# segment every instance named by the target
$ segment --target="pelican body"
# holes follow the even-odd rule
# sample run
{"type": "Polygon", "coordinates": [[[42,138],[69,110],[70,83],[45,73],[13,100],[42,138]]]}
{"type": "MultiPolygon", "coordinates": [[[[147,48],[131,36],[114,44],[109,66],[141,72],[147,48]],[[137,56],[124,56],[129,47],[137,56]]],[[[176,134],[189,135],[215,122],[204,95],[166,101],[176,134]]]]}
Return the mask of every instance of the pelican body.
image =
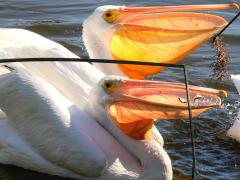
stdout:
{"type": "MultiPolygon", "coordinates": [[[[92,88],[87,105],[79,107],[62,95],[55,87],[39,76],[23,68],[0,75],[0,107],[5,114],[0,121],[0,163],[16,165],[24,168],[59,176],[80,179],[157,179],[169,180],[172,179],[172,171],[171,162],[169,157],[163,148],[158,138],[154,137],[153,124],[154,119],[161,118],[165,109],[166,105],[162,100],[162,95],[166,99],[184,97],[174,94],[184,88],[184,84],[174,84],[175,92],[163,92],[163,94],[159,94],[160,89],[170,86],[164,82],[139,81],[124,79],[117,76],[107,76],[102,79],[92,88]],[[136,113],[136,109],[140,106],[139,113],[136,113]],[[142,114],[148,113],[148,119],[142,114]],[[123,114],[127,110],[128,114],[123,114]]],[[[203,98],[194,106],[198,113],[208,108],[221,105],[220,98],[216,96],[220,91],[204,88],[197,91],[195,85],[190,88],[192,92],[191,96],[195,96],[200,93],[203,98]]],[[[169,106],[168,109],[170,114],[169,118],[181,116],[185,116],[188,107],[184,105],[176,112],[176,106],[169,106]]]]}

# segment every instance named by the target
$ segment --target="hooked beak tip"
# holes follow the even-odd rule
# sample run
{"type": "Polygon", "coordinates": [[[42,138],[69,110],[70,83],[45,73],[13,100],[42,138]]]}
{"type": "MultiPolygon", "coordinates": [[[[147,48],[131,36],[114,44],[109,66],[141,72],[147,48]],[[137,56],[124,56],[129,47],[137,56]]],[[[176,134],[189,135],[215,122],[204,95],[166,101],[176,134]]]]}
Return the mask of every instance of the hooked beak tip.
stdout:
{"type": "Polygon", "coordinates": [[[228,97],[228,95],[227,91],[223,90],[220,90],[220,94],[225,95],[223,96],[228,97]]]}
{"type": "Polygon", "coordinates": [[[240,6],[236,3],[232,3],[229,5],[233,8],[240,9],[240,6]]]}

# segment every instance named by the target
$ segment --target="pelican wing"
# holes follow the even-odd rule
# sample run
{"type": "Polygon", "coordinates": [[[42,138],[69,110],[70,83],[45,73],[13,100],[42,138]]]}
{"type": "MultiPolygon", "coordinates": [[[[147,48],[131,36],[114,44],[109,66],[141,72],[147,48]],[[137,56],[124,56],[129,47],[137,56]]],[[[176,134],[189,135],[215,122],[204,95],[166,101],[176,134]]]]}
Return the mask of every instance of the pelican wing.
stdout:
{"type": "MultiPolygon", "coordinates": [[[[86,95],[88,95],[90,89],[102,76],[103,78],[103,73],[93,66],[88,63],[80,62],[82,63],[72,62],[29,62],[27,63],[12,63],[9,65],[16,68],[20,67],[25,68],[29,71],[31,71],[46,80],[55,87],[56,87],[59,92],[79,106],[81,106],[83,102],[86,102],[86,95]]],[[[62,58],[80,58],[61,45],[57,43],[47,39],[35,33],[26,30],[20,29],[12,29],[0,28],[0,59],[19,58],[40,58],[44,57],[55,58],[61,57],[62,58]]]]}
{"type": "MultiPolygon", "coordinates": [[[[84,125],[84,121],[93,121],[84,111],[78,108],[70,101],[64,97],[52,86],[43,79],[24,70],[19,70],[0,76],[0,107],[6,114],[10,125],[23,140],[36,152],[42,157],[56,166],[65,167],[67,170],[79,175],[88,176],[99,176],[104,172],[106,165],[106,160],[104,154],[100,149],[92,137],[89,136],[89,126],[88,128],[84,125]]],[[[97,127],[97,122],[91,126],[92,130],[98,132],[97,127]]]]}
{"type": "Polygon", "coordinates": [[[0,158],[0,163],[3,164],[9,164],[17,166],[22,167],[25,169],[31,169],[36,171],[43,172],[50,174],[55,175],[66,177],[78,178],[80,177],[73,172],[50,162],[46,159],[40,155],[26,142],[19,136],[15,130],[9,123],[8,119],[5,118],[7,117],[0,117],[0,143],[1,147],[0,158]]]}

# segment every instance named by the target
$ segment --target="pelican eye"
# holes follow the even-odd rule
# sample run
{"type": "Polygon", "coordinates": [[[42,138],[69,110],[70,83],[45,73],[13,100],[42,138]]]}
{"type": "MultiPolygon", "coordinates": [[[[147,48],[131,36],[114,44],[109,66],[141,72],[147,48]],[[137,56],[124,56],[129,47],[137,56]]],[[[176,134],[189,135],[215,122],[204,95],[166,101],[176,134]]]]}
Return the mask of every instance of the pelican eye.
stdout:
{"type": "Polygon", "coordinates": [[[119,10],[108,10],[104,12],[102,16],[102,17],[106,22],[111,24],[117,19],[120,14],[121,14],[119,10]]]}
{"type": "Polygon", "coordinates": [[[107,12],[106,15],[107,18],[109,18],[113,15],[109,12],[107,12]]]}
{"type": "Polygon", "coordinates": [[[105,80],[107,81],[104,81],[103,85],[103,89],[104,89],[106,93],[111,93],[113,89],[115,86],[115,85],[114,81],[109,80],[105,80]]]}

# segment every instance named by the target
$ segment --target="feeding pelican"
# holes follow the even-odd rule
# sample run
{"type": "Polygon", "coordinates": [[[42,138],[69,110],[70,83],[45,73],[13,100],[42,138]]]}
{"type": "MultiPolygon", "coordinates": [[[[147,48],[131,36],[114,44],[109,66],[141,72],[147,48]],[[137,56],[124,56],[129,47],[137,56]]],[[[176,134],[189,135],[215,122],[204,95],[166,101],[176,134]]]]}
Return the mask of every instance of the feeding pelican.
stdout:
{"type": "MultiPolygon", "coordinates": [[[[215,15],[191,12],[188,11],[211,10],[217,10],[231,8],[239,8],[238,4],[230,4],[198,5],[170,6],[148,7],[103,6],[98,8],[83,22],[83,40],[90,57],[91,58],[140,61],[155,62],[174,64],[183,59],[191,53],[204,42],[208,40],[212,35],[225,26],[228,22],[223,18],[215,15]]],[[[94,64],[106,74],[113,74],[124,75],[136,79],[143,79],[147,76],[155,74],[164,69],[163,67],[154,67],[134,65],[118,64],[119,65],[111,64],[105,65],[98,63],[94,64]]]]}
{"type": "MultiPolygon", "coordinates": [[[[189,11],[210,10],[217,10],[231,8],[240,8],[236,3],[230,4],[196,5],[172,6],[146,7],[105,6],[98,7],[83,23],[83,40],[90,58],[106,59],[146,61],[168,63],[176,63],[184,58],[192,52],[217,31],[224,27],[227,23],[226,20],[218,16],[208,14],[187,12],[189,11]]],[[[55,42],[49,41],[42,37],[29,31],[18,29],[4,29],[3,27],[0,31],[0,58],[55,57],[77,58],[77,56],[55,42]]],[[[94,65],[106,74],[111,74],[124,75],[132,78],[143,79],[147,76],[155,74],[162,70],[162,67],[148,67],[148,66],[100,64],[99,63],[94,65]]],[[[76,63],[59,63],[55,64],[51,63],[53,67],[49,69],[55,69],[55,66],[59,65],[57,72],[64,72],[64,66],[68,69],[75,69],[74,74],[79,75],[77,72],[94,67],[81,63],[84,68],[80,68],[76,63]]],[[[97,75],[94,77],[86,75],[86,80],[91,84],[96,82],[95,77],[102,77],[97,75]]],[[[30,62],[28,68],[33,68],[30,62]]],[[[40,66],[47,63],[41,63],[40,66]]]]}
{"type": "MultiPolygon", "coordinates": [[[[90,100],[87,105],[79,107],[75,105],[61,94],[58,90],[41,77],[25,69],[18,68],[17,70],[6,72],[0,76],[0,107],[7,115],[0,120],[0,163],[6,164],[10,164],[37,171],[53,175],[83,179],[161,179],[168,180],[172,179],[172,174],[171,161],[161,145],[151,136],[152,124],[154,119],[165,118],[183,118],[188,117],[187,110],[187,104],[180,99],[186,99],[185,84],[173,83],[132,80],[127,79],[116,76],[107,76],[100,80],[93,88],[89,96],[90,100]]],[[[223,93],[222,91],[192,86],[190,88],[192,100],[193,114],[195,116],[209,108],[219,106],[222,102],[217,95],[223,93]]]]}

